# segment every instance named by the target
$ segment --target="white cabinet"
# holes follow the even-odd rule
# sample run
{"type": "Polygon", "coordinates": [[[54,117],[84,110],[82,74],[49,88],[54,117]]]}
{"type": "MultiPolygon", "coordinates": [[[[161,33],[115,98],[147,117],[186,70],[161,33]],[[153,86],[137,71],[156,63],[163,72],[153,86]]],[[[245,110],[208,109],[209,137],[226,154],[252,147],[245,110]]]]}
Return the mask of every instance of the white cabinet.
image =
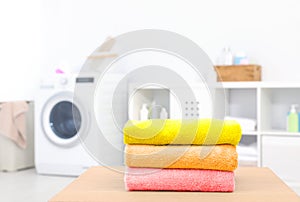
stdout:
{"type": "Polygon", "coordinates": [[[251,152],[252,156],[251,158],[239,156],[241,165],[248,165],[265,166],[270,168],[283,180],[296,191],[300,192],[300,133],[291,133],[286,131],[286,120],[291,104],[300,104],[300,83],[280,82],[224,82],[222,84],[226,92],[227,115],[255,119],[257,122],[257,128],[255,131],[243,130],[243,135],[239,146],[243,146],[244,150],[251,152]],[[256,148],[256,153],[252,150],[256,148]],[[244,162],[248,160],[248,164],[244,162]]]}
{"type": "MultiPolygon", "coordinates": [[[[224,99],[226,115],[233,117],[238,117],[256,120],[256,127],[251,129],[242,128],[243,135],[240,144],[238,145],[239,161],[239,166],[266,166],[270,168],[282,179],[295,190],[300,190],[300,133],[291,133],[286,131],[286,118],[291,104],[298,104],[300,107],[300,83],[280,82],[226,82],[220,83],[222,87],[217,92],[218,99],[222,100],[224,99]],[[225,93],[224,97],[223,89],[225,93]]],[[[158,103],[165,107],[171,115],[170,117],[174,119],[174,109],[180,109],[179,105],[174,106],[169,91],[164,91],[158,88],[148,88],[136,93],[136,100],[129,105],[129,113],[137,117],[141,103],[150,103],[155,97],[158,103]]],[[[191,102],[196,103],[198,102],[186,100],[188,106],[184,106],[183,110],[187,109],[185,117],[194,118],[188,116],[188,113],[198,114],[196,117],[201,117],[203,110],[190,112],[190,108],[199,108],[196,106],[190,106],[191,102]]],[[[206,96],[199,96],[202,98],[206,96]]]]}
{"type": "Polygon", "coordinates": [[[273,171],[284,180],[290,182],[300,182],[300,137],[289,137],[267,136],[262,136],[262,166],[272,168],[273,171]]]}

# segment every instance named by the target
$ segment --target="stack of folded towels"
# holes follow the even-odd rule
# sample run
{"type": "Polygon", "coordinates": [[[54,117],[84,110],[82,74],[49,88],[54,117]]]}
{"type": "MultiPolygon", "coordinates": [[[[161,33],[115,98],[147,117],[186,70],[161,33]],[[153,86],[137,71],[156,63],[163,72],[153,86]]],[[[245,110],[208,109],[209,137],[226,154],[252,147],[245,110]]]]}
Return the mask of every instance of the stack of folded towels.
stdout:
{"type": "Polygon", "coordinates": [[[136,190],[179,191],[195,191],[218,192],[233,192],[235,187],[234,172],[238,164],[238,156],[236,150],[236,146],[239,142],[241,138],[241,127],[236,121],[230,120],[225,121],[213,119],[175,120],[168,119],[166,120],[153,119],[144,121],[130,121],[124,126],[125,158],[125,162],[127,169],[125,176],[125,183],[126,189],[131,191],[136,190]]]}

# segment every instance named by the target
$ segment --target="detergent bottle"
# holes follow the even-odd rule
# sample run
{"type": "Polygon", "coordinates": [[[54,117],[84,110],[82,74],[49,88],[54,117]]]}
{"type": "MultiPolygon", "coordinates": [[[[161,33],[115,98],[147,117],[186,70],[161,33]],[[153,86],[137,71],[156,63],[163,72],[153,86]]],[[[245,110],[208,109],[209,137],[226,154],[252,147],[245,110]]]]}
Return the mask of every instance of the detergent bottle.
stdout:
{"type": "Polygon", "coordinates": [[[148,116],[149,112],[147,108],[147,104],[143,104],[141,109],[140,112],[140,118],[139,116],[140,120],[147,120],[148,118],[148,116]]]}
{"type": "Polygon", "coordinates": [[[296,104],[292,104],[291,107],[289,114],[288,112],[287,123],[287,128],[288,132],[298,132],[299,130],[299,118],[296,108],[299,106],[296,104]]]}

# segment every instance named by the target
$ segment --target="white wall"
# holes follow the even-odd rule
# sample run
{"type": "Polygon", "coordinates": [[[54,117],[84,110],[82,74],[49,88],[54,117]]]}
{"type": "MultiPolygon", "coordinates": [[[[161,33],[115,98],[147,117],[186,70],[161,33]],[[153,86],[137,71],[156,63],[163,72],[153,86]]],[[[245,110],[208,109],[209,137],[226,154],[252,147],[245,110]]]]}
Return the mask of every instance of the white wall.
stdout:
{"type": "Polygon", "coordinates": [[[43,44],[44,55],[43,62],[43,67],[51,68],[56,64],[66,61],[71,65],[78,65],[82,64],[86,56],[98,46],[109,35],[115,36],[129,31],[146,28],[163,29],[170,30],[186,36],[198,43],[208,54],[214,61],[223,46],[229,44],[234,51],[246,51],[253,61],[263,66],[263,80],[300,80],[300,34],[300,0],[275,0],[271,1],[251,0],[244,1],[234,0],[194,0],[190,1],[176,0],[153,0],[149,1],[133,0],[49,0],[43,0],[43,35],[44,39],[43,44]]]}
{"type": "Polygon", "coordinates": [[[72,66],[77,66],[82,64],[87,56],[109,35],[115,36],[129,31],[146,28],[163,29],[173,31],[188,37],[196,42],[207,52],[214,61],[224,45],[230,45],[234,51],[245,50],[252,60],[263,65],[263,80],[300,80],[300,19],[300,0],[294,0],[247,0],[243,1],[237,0],[191,0],[187,1],[179,0],[153,0],[149,1],[133,0],[31,0],[24,1],[19,0],[1,1],[0,12],[1,29],[0,46],[0,99],[32,97],[39,81],[39,70],[44,74],[51,72],[61,64],[68,64],[72,66]],[[42,40],[41,50],[39,46],[39,36],[42,40]]]}
{"type": "Polygon", "coordinates": [[[40,11],[40,0],[28,0],[24,1],[20,0],[10,0],[8,1],[1,1],[0,6],[0,83],[0,101],[21,100],[32,100],[34,93],[35,92],[39,81],[40,65],[40,11]]]}

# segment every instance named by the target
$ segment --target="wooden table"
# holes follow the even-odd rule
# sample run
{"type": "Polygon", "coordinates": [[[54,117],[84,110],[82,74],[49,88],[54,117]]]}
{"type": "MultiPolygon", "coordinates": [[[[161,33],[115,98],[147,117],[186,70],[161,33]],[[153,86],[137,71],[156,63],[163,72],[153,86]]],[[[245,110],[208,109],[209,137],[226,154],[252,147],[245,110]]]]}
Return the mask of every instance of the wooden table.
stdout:
{"type": "Polygon", "coordinates": [[[74,181],[49,201],[50,202],[97,202],[106,201],[139,202],[143,201],[148,202],[154,202],[159,201],[166,202],[170,201],[199,202],[270,202],[281,202],[285,201],[290,202],[300,202],[300,198],[269,169],[267,168],[241,167],[236,170],[236,190],[232,193],[218,193],[196,192],[156,192],[152,191],[148,192],[141,191],[131,192],[126,191],[124,187],[123,174],[108,169],[103,167],[92,167],[74,181]]]}

